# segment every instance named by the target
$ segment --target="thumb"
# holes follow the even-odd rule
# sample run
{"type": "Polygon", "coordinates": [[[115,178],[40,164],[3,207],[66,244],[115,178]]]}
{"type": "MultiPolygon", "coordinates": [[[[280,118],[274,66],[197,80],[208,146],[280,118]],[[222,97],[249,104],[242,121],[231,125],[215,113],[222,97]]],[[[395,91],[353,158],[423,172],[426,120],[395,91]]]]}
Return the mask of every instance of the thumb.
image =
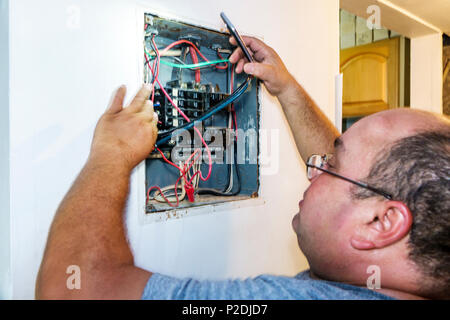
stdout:
{"type": "Polygon", "coordinates": [[[126,88],[123,84],[115,92],[111,102],[105,113],[110,114],[114,114],[119,112],[122,110],[126,93],[126,88]]]}
{"type": "Polygon", "coordinates": [[[244,72],[250,75],[252,75],[264,81],[268,80],[270,78],[272,69],[269,65],[261,63],[248,63],[244,65],[244,72]]]}

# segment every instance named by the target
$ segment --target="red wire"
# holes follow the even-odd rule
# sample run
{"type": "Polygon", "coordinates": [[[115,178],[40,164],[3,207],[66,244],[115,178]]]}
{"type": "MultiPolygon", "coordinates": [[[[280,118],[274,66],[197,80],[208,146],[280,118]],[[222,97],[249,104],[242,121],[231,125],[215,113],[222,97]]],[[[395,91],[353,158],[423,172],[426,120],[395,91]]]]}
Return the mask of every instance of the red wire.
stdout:
{"type": "MultiPolygon", "coordinates": [[[[159,76],[160,62],[160,55],[157,50],[155,53],[156,54],[156,58],[154,64],[153,63],[152,73],[153,75],[153,70],[154,70],[156,66],[156,61],[157,63],[158,61],[157,66],[155,79],[152,84],[152,98],[151,100],[153,104],[154,100],[154,91],[156,80],[159,76]]],[[[152,42],[155,48],[156,48],[156,44],[154,38],[155,40],[155,35],[153,35],[152,40],[152,42]]]]}
{"type": "Polygon", "coordinates": [[[162,54],[169,50],[173,47],[180,44],[185,43],[193,47],[198,54],[207,62],[209,62],[209,61],[200,51],[195,44],[187,40],[186,40],[182,39],[184,40],[179,40],[172,43],[162,50],[161,49],[160,54],[162,54]]]}
{"type": "MultiPolygon", "coordinates": [[[[158,147],[157,149],[160,153],[165,161],[171,165],[175,167],[180,171],[181,175],[177,180],[175,184],[175,195],[178,202],[174,205],[165,197],[158,186],[154,186],[150,188],[147,193],[147,201],[148,203],[150,191],[154,189],[158,189],[164,199],[170,206],[175,207],[179,205],[179,200],[178,196],[177,185],[180,179],[184,177],[187,186],[192,188],[192,184],[193,179],[196,175],[200,174],[200,179],[204,181],[208,180],[210,177],[212,169],[212,164],[211,153],[208,146],[202,136],[199,130],[194,126],[194,129],[200,137],[201,140],[207,151],[208,155],[209,163],[209,167],[208,174],[206,178],[203,177],[201,170],[197,171],[189,181],[187,181],[186,174],[186,166],[190,161],[195,154],[200,150],[198,149],[189,157],[185,164],[183,169],[182,169],[172,162],[166,158],[160,149],[158,147]]],[[[159,74],[159,63],[158,64],[158,68],[156,71],[156,75],[155,80],[152,85],[154,90],[155,81],[157,82],[160,88],[165,95],[169,101],[177,110],[183,117],[186,121],[191,122],[189,118],[183,113],[173,101],[163,87],[160,82],[158,78],[159,74]]],[[[180,43],[188,43],[193,47],[195,51],[190,51],[193,55],[193,59],[198,59],[195,52],[196,50],[202,58],[208,61],[200,52],[196,46],[192,43],[186,40],[181,40],[171,44],[162,51],[163,52],[180,43]]],[[[153,76],[154,74],[155,63],[152,69],[149,63],[149,59],[145,53],[146,62],[152,73],[153,76]]],[[[159,61],[159,56],[162,54],[159,52],[153,37],[152,40],[159,61]]],[[[195,158],[189,166],[187,170],[189,170],[198,158],[200,155],[195,158]]]]}
{"type": "MultiPolygon", "coordinates": [[[[206,178],[204,178],[200,171],[200,177],[202,181],[207,181],[210,177],[212,169],[212,162],[211,153],[209,148],[202,136],[199,130],[194,126],[193,128],[199,136],[208,154],[209,166],[208,174],[206,178]]],[[[161,90],[167,98],[172,105],[172,106],[176,108],[177,110],[183,117],[186,121],[191,122],[191,121],[184,113],[173,101],[168,94],[164,88],[161,84],[158,78],[156,78],[156,82],[157,82],[161,90]]],[[[155,45],[155,49],[158,50],[156,46],[155,45]]],[[[147,59],[148,62],[148,56],[146,59],[147,59]]],[[[153,74],[153,69],[152,72],[153,74]]]]}
{"type": "MultiPolygon", "coordinates": [[[[210,178],[212,167],[212,162],[211,153],[209,148],[202,136],[199,130],[194,126],[193,128],[199,136],[208,154],[209,164],[209,169],[208,174],[206,178],[204,178],[200,171],[200,177],[202,181],[206,181],[210,178]]],[[[157,81],[162,91],[165,95],[169,101],[180,113],[186,120],[186,121],[191,122],[189,118],[186,116],[184,114],[172,100],[160,83],[158,79],[157,81]]]]}
{"type": "MultiPolygon", "coordinates": [[[[193,64],[197,64],[198,62],[198,58],[196,53],[192,46],[188,48],[191,55],[193,64]]],[[[195,81],[196,83],[200,83],[201,82],[200,69],[196,68],[195,73],[195,81]]]]}
{"type": "MultiPolygon", "coordinates": [[[[167,159],[163,153],[159,148],[156,148],[157,150],[161,155],[165,161],[176,168],[181,172],[183,172],[183,169],[182,169],[174,163],[167,159]]],[[[185,177],[184,173],[183,176],[185,177]]]]}
{"type": "MultiPolygon", "coordinates": [[[[223,70],[228,68],[228,64],[229,63],[225,62],[225,65],[221,66],[220,65],[216,65],[216,68],[219,69],[223,70]]],[[[223,60],[223,58],[221,54],[217,51],[217,54],[220,59],[223,60]]]]}
{"type": "Polygon", "coordinates": [[[189,172],[190,169],[195,162],[200,156],[199,154],[191,163],[187,169],[186,171],[186,166],[191,160],[193,156],[197,154],[198,151],[200,151],[200,149],[196,149],[190,156],[185,163],[184,168],[183,167],[184,172],[189,172]]]}
{"type": "Polygon", "coordinates": [[[160,194],[170,207],[178,207],[179,205],[179,200],[177,186],[179,182],[179,180],[183,177],[181,176],[180,176],[175,183],[175,194],[176,200],[177,200],[175,205],[168,200],[164,195],[160,187],[158,186],[153,186],[148,189],[147,194],[147,203],[148,203],[150,196],[150,194],[151,190],[156,189],[160,192],[160,194]]]}

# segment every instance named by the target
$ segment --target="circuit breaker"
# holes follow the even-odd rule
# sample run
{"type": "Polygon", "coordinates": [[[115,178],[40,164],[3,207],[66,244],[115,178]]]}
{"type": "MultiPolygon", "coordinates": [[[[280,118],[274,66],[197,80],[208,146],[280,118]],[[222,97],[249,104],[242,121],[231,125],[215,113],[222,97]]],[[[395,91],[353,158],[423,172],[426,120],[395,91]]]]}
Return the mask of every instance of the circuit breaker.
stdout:
{"type": "Polygon", "coordinates": [[[151,98],[155,111],[158,115],[158,136],[156,148],[145,161],[146,206],[147,214],[182,208],[186,208],[246,199],[258,196],[259,184],[259,132],[260,114],[258,98],[259,85],[256,79],[250,78],[245,74],[234,74],[234,66],[227,60],[235,48],[230,45],[228,34],[179,21],[165,19],[153,14],[145,14],[144,41],[144,81],[153,85],[154,89],[151,98]]]}

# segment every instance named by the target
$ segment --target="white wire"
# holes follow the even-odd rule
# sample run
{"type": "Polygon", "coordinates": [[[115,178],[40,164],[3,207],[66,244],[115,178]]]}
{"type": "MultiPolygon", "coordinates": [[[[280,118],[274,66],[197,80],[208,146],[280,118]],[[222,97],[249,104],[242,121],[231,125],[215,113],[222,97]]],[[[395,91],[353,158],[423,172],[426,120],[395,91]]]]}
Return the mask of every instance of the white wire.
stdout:
{"type": "MultiPolygon", "coordinates": [[[[229,182],[228,188],[226,189],[225,193],[230,193],[233,188],[234,181],[233,180],[234,174],[233,165],[232,163],[228,164],[231,166],[229,182]]],[[[232,122],[232,114],[230,111],[229,116],[229,122],[228,126],[229,130],[231,130],[232,122]]],[[[233,161],[234,157],[230,157],[229,161],[233,161]]],[[[233,153],[230,154],[233,154],[234,152],[234,144],[232,144],[233,153]]]]}
{"type": "MultiPolygon", "coordinates": [[[[166,197],[165,192],[172,190],[178,193],[178,197],[179,201],[180,201],[184,200],[186,193],[186,191],[184,187],[185,185],[184,179],[180,179],[181,181],[181,186],[177,184],[177,190],[175,190],[175,185],[165,186],[167,187],[161,188],[162,192],[167,199],[168,201],[173,202],[177,200],[175,194],[172,196],[167,196],[166,197]],[[181,189],[181,194],[179,193],[178,189],[181,189]]],[[[153,196],[153,199],[159,202],[166,202],[166,200],[161,195],[159,190],[156,190],[153,196]]],[[[180,174],[181,176],[181,171],[180,174]]]]}

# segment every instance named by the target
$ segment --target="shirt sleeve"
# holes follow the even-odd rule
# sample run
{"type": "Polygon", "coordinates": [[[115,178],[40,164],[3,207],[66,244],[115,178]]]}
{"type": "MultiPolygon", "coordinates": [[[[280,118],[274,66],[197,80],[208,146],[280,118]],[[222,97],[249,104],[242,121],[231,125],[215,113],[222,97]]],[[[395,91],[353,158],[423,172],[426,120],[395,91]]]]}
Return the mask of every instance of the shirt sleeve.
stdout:
{"type": "Polygon", "coordinates": [[[180,279],[155,273],[150,278],[143,292],[142,299],[147,300],[244,300],[262,300],[285,299],[292,299],[293,297],[289,290],[279,283],[280,277],[265,275],[260,276],[243,280],[234,280],[212,281],[205,280],[201,281],[187,278],[180,279]]]}

